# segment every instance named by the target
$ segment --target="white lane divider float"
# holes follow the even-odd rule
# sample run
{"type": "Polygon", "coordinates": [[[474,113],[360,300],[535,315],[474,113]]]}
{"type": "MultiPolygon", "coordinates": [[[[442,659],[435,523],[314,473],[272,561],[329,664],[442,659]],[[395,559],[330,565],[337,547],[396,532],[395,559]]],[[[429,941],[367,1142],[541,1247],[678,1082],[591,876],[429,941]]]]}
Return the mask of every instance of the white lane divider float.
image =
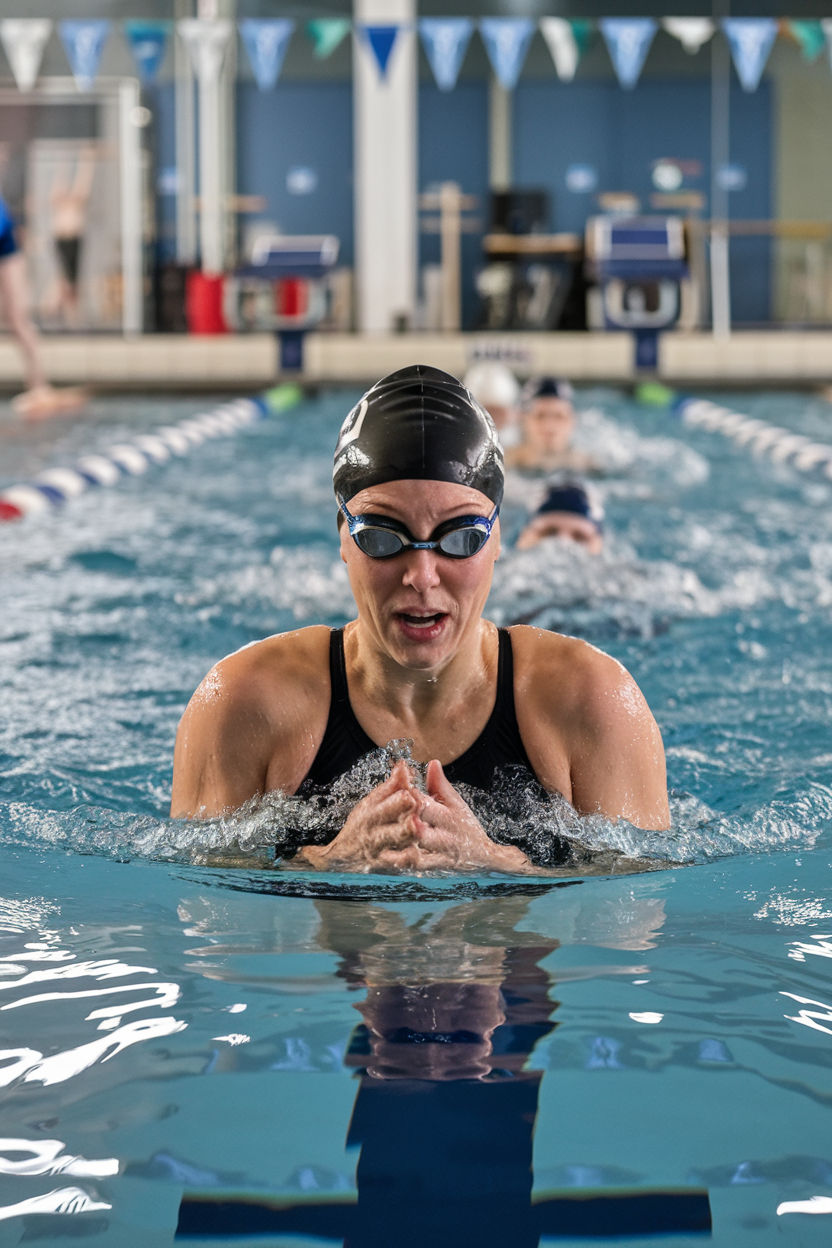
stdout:
{"type": "Polygon", "coordinates": [[[285,408],[289,403],[268,404],[266,398],[242,398],[229,402],[210,412],[200,414],[111,446],[98,453],[81,456],[72,467],[47,468],[30,481],[10,486],[0,491],[0,522],[18,520],[30,515],[46,512],[96,487],[111,487],[126,477],[142,475],[151,467],[165,464],[174,456],[182,457],[209,439],[230,436],[268,416],[271,410],[285,408]]]}
{"type": "Polygon", "coordinates": [[[748,448],[757,456],[766,455],[773,463],[783,464],[788,463],[802,473],[820,469],[828,479],[832,479],[832,445],[816,442],[811,438],[736,412],[704,399],[684,398],[674,404],[675,410],[686,426],[721,433],[739,446],[748,448]]]}

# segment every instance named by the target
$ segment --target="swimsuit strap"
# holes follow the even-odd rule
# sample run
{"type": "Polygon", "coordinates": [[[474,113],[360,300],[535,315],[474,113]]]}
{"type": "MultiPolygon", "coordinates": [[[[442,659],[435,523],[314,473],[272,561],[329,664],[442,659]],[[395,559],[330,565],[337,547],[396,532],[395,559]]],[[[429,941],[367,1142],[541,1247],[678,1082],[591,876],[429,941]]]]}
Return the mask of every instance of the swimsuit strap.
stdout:
{"type": "Polygon", "coordinates": [[[493,710],[480,736],[464,753],[444,768],[446,776],[453,783],[463,782],[485,790],[490,789],[495,769],[509,765],[525,766],[533,777],[534,773],[521,737],[516,715],[514,685],[513,647],[509,630],[501,627],[498,631],[498,662],[496,695],[493,710]]]}

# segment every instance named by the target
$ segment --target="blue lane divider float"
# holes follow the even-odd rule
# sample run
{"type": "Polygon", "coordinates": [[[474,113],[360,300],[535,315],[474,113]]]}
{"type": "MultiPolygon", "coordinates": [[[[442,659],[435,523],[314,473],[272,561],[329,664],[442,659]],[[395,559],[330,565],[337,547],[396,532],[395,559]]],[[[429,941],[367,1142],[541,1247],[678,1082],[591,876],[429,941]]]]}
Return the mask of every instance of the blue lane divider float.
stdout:
{"type": "Polygon", "coordinates": [[[827,478],[832,479],[832,445],[818,442],[808,437],[731,410],[704,399],[682,396],[673,403],[673,408],[686,426],[723,434],[739,446],[746,447],[758,456],[766,456],[775,463],[788,464],[801,472],[822,471],[827,478]]]}
{"type": "Polygon", "coordinates": [[[287,410],[299,401],[302,395],[296,386],[280,386],[262,396],[232,400],[211,411],[193,416],[108,447],[100,452],[81,456],[72,467],[54,467],[43,470],[30,481],[9,486],[0,491],[0,521],[11,521],[51,510],[95,487],[112,487],[126,477],[142,475],[151,467],[164,465],[174,457],[185,456],[208,440],[232,435],[274,413],[287,410]]]}

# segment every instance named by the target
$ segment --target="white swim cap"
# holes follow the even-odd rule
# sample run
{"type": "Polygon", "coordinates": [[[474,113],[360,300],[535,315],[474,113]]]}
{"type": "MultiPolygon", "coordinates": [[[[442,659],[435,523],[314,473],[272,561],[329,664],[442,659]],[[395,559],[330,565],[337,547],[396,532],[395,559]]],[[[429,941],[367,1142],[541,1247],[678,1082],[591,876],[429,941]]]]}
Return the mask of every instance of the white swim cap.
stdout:
{"type": "Polygon", "coordinates": [[[480,361],[472,365],[465,374],[463,385],[482,406],[513,407],[517,404],[520,393],[520,386],[513,374],[506,365],[495,361],[480,361]]]}

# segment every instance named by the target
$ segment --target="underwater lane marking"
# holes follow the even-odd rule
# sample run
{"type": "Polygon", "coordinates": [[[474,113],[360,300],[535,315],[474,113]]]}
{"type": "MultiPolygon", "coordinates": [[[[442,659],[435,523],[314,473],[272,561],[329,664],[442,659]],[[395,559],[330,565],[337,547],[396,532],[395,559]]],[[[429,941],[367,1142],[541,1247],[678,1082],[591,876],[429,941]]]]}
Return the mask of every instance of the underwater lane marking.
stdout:
{"type": "Polygon", "coordinates": [[[832,445],[815,442],[808,437],[725,408],[706,400],[682,396],[674,405],[674,410],[686,426],[720,433],[729,438],[738,446],[749,448],[755,456],[767,455],[774,464],[789,464],[801,472],[809,472],[822,467],[826,476],[832,479],[832,445]]]}
{"type": "Polygon", "coordinates": [[[210,439],[230,436],[275,412],[284,412],[301,399],[300,392],[291,387],[279,387],[265,397],[241,398],[224,404],[210,412],[204,412],[111,446],[99,453],[88,454],[78,459],[74,466],[45,469],[31,481],[11,485],[0,492],[0,522],[17,520],[54,509],[95,487],[112,487],[125,478],[143,475],[149,468],[166,464],[173,455],[184,456],[210,439]]]}
{"type": "Polygon", "coordinates": [[[88,1194],[78,1187],[56,1189],[49,1193],[24,1200],[10,1206],[0,1207],[0,1221],[29,1214],[73,1214],[112,1209],[112,1204],[93,1200],[88,1194]]]}
{"type": "Polygon", "coordinates": [[[781,991],[779,995],[788,997],[803,1005],[812,1005],[819,1006],[825,1013],[809,1010],[800,1010],[798,1016],[784,1016],[787,1020],[802,1024],[830,1035],[832,1035],[832,1028],[822,1026],[820,1021],[832,1023],[832,1006],[816,1000],[803,997],[792,993],[781,991]]]}
{"type": "Polygon", "coordinates": [[[778,1216],[791,1213],[814,1214],[832,1214],[832,1198],[825,1196],[813,1196],[808,1200],[783,1202],[777,1206],[776,1212],[778,1216]]]}

